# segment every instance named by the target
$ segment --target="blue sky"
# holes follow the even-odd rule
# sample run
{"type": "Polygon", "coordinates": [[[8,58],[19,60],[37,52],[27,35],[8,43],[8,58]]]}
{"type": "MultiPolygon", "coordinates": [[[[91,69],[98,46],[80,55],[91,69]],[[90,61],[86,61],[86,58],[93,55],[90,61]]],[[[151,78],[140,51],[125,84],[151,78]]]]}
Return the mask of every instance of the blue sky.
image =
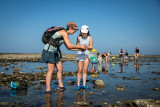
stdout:
{"type": "MultiPolygon", "coordinates": [[[[106,51],[106,52],[110,52],[113,54],[118,54],[119,49],[121,48],[125,50],[128,50],[129,54],[132,54],[137,46],[140,50],[141,54],[151,55],[160,55],[160,0],[0,0],[0,38],[0,53],[41,53],[44,45],[41,41],[42,33],[48,28],[52,26],[61,26],[65,27],[69,21],[73,21],[77,23],[79,28],[83,25],[88,25],[93,41],[94,48],[98,50],[101,54],[106,51]]],[[[76,44],[76,39],[79,33],[79,31],[72,35],[69,36],[72,44],[76,44]]],[[[64,45],[61,48],[63,54],[74,54],[77,52],[67,50],[64,45]]]]}

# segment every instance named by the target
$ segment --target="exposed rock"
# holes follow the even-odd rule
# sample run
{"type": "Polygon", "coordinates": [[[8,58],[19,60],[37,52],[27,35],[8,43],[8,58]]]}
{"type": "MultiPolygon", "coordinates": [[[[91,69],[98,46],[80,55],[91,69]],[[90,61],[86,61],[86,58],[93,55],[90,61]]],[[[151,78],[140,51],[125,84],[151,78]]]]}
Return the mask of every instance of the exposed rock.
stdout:
{"type": "Polygon", "coordinates": [[[156,88],[152,88],[152,90],[159,91],[160,91],[160,89],[156,88]]]}
{"type": "Polygon", "coordinates": [[[5,70],[9,70],[9,68],[5,68],[5,70]]]}
{"type": "Polygon", "coordinates": [[[138,99],[134,100],[135,104],[141,107],[160,107],[160,101],[159,100],[145,99],[138,99]]]}
{"type": "Polygon", "coordinates": [[[122,88],[115,88],[119,91],[124,91],[126,89],[122,88]]]}
{"type": "Polygon", "coordinates": [[[41,69],[41,67],[35,67],[35,69],[41,69]]]}
{"type": "Polygon", "coordinates": [[[72,85],[74,85],[75,82],[73,81],[69,81],[65,84],[72,85]]]}
{"type": "Polygon", "coordinates": [[[99,79],[95,81],[94,84],[96,86],[101,87],[105,87],[105,83],[101,80],[99,79]]]}
{"type": "Polygon", "coordinates": [[[94,95],[96,93],[90,92],[89,91],[89,95],[94,95]]]}
{"type": "Polygon", "coordinates": [[[40,84],[46,84],[46,80],[40,80],[40,84]]]}
{"type": "Polygon", "coordinates": [[[5,106],[9,106],[11,104],[8,102],[0,102],[0,105],[5,106]]]}
{"type": "Polygon", "coordinates": [[[1,77],[4,77],[5,75],[5,73],[3,72],[1,72],[1,77]]]}
{"type": "Polygon", "coordinates": [[[39,86],[35,86],[35,89],[38,90],[42,90],[42,86],[40,84],[39,86]]]}
{"type": "Polygon", "coordinates": [[[23,69],[20,68],[15,68],[14,71],[19,71],[23,69]]]}
{"type": "Polygon", "coordinates": [[[85,102],[81,101],[82,102],[74,102],[75,105],[84,106],[89,106],[91,104],[89,102],[85,102]]]}

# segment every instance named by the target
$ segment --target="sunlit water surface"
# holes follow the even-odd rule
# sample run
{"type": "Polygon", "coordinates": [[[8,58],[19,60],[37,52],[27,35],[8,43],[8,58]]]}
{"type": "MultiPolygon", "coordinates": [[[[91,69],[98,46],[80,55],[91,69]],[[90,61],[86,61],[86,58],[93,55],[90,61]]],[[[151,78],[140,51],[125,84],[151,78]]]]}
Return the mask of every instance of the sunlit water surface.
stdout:
{"type": "MultiPolygon", "coordinates": [[[[106,102],[110,104],[114,104],[118,101],[122,102],[126,100],[143,99],[153,99],[160,100],[160,96],[159,91],[155,91],[151,89],[154,88],[159,88],[160,90],[160,59],[158,58],[157,57],[158,62],[153,62],[149,61],[143,62],[141,60],[136,64],[133,62],[129,62],[128,64],[117,62],[114,63],[110,62],[107,63],[107,72],[102,72],[101,67],[97,66],[96,64],[96,69],[100,71],[100,73],[96,75],[100,78],[95,78],[91,76],[93,75],[88,75],[87,80],[87,85],[91,88],[89,91],[81,90],[80,92],[76,90],[77,81],[77,77],[75,76],[71,76],[65,77],[63,80],[65,88],[66,86],[66,91],[62,92],[57,92],[50,95],[46,95],[45,92],[45,85],[42,85],[42,90],[34,90],[35,86],[40,85],[40,81],[32,81],[39,84],[29,87],[28,88],[27,90],[18,91],[13,94],[13,93],[10,88],[2,87],[0,87],[0,102],[8,102],[22,104],[28,106],[56,106],[54,105],[61,106],[73,106],[75,101],[76,102],[81,101],[86,101],[90,103],[92,105],[102,105],[103,107],[104,102],[106,102]],[[90,81],[94,80],[98,79],[102,80],[106,83],[104,88],[96,89],[94,88],[94,84],[90,81]],[[123,85],[125,90],[121,91],[117,90],[117,85],[123,85]],[[75,81],[75,84],[70,86],[71,85],[69,85],[65,83],[69,81],[75,81]],[[135,78],[138,80],[127,80],[122,77],[129,78],[135,78]],[[90,95],[89,92],[93,92],[94,94],[95,95],[90,95]],[[155,78],[159,78],[157,79],[155,81],[155,78]],[[154,73],[152,72],[156,72],[156,74],[154,73]]],[[[35,67],[46,67],[46,64],[38,62],[30,63],[32,62],[18,62],[18,64],[12,63],[14,64],[10,64],[8,61],[9,66],[0,67],[0,72],[4,72],[7,74],[12,74],[13,70],[14,70],[13,65],[16,69],[17,68],[21,67],[23,69],[19,72],[31,73],[36,72],[42,72],[47,71],[47,69],[43,69],[43,71],[40,69],[35,69],[35,67]],[[9,68],[9,71],[4,69],[9,68]]],[[[77,66],[77,62],[63,62],[64,73],[65,72],[77,72],[78,68],[77,66]]],[[[55,83],[59,82],[57,80],[53,80],[51,83],[51,87],[53,90],[57,88],[59,86],[55,83]]],[[[92,66],[90,63],[88,70],[88,72],[89,72],[92,66]]],[[[106,66],[104,63],[104,67],[106,68],[106,66]]]]}

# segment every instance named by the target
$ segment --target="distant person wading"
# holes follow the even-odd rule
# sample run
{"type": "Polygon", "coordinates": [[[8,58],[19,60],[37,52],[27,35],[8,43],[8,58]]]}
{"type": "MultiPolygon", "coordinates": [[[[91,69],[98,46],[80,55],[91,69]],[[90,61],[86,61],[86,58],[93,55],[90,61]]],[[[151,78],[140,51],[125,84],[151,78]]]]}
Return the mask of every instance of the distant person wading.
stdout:
{"type": "MultiPolygon", "coordinates": [[[[58,89],[63,91],[65,89],[62,81],[62,75],[63,67],[60,55],[59,56],[58,50],[56,46],[53,46],[48,43],[46,43],[43,50],[41,60],[42,63],[46,63],[48,68],[48,71],[46,77],[46,93],[51,93],[51,81],[52,75],[55,69],[56,66],[57,70],[57,76],[58,82],[59,84],[58,89]]],[[[77,24],[74,22],[72,21],[70,22],[66,25],[67,29],[61,30],[54,33],[51,37],[56,40],[58,38],[62,38],[58,41],[58,45],[59,47],[64,43],[67,49],[70,50],[76,50],[80,49],[85,50],[86,48],[86,46],[84,45],[78,46],[71,44],[70,40],[69,39],[68,35],[73,35],[76,31],[77,29],[78,31],[77,24]]]]}

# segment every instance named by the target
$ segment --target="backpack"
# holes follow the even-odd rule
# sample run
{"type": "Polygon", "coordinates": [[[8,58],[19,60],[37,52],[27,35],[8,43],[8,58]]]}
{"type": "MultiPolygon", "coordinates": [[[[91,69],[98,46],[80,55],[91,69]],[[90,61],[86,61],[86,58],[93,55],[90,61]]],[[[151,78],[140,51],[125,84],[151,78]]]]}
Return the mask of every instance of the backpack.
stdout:
{"type": "MultiPolygon", "coordinates": [[[[64,38],[60,38],[54,39],[52,38],[52,34],[53,36],[57,31],[64,30],[64,27],[60,27],[56,26],[54,27],[52,27],[46,30],[43,35],[42,37],[42,41],[45,45],[46,44],[48,43],[49,45],[48,49],[49,49],[50,45],[57,47],[58,52],[59,50],[60,56],[62,59],[61,52],[57,43],[58,42],[64,38]]],[[[49,50],[47,50],[47,51],[48,51],[49,50]]]]}

